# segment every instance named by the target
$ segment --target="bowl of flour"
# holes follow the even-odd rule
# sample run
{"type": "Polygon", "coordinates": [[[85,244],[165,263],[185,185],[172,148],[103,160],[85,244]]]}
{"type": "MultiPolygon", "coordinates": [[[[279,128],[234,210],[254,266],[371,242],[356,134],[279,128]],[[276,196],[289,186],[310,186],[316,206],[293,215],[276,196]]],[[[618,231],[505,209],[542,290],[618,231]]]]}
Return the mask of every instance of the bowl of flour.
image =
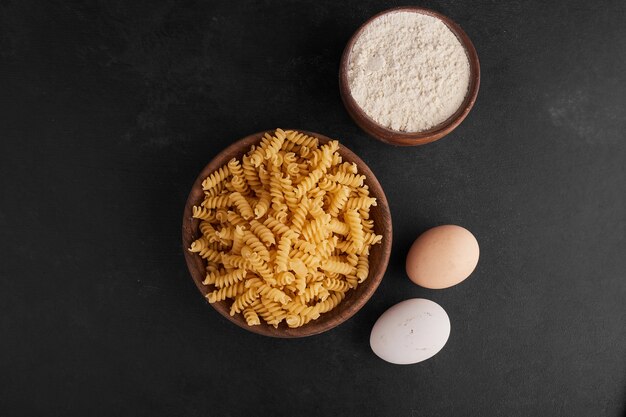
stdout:
{"type": "Polygon", "coordinates": [[[470,39],[458,25],[448,18],[434,11],[417,7],[399,7],[377,14],[363,24],[355,33],[346,46],[341,61],[339,78],[341,95],[348,112],[357,124],[370,135],[387,143],[406,146],[426,144],[441,138],[456,128],[465,118],[475,102],[480,82],[480,68],[476,51],[470,39]]]}

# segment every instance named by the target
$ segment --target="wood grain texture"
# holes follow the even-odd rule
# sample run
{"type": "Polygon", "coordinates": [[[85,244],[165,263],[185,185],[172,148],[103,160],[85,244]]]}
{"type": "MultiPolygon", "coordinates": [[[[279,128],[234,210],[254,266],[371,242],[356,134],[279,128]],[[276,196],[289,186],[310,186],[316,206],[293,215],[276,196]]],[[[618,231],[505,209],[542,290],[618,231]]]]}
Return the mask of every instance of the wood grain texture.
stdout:
{"type": "Polygon", "coordinates": [[[373,137],[386,143],[403,146],[423,145],[442,138],[454,130],[466,117],[476,101],[480,83],[480,65],[476,51],[470,39],[460,26],[449,18],[432,10],[419,7],[408,6],[389,9],[373,16],[364,23],[354,34],[350,39],[342,55],[339,74],[340,94],[347,111],[355,122],[367,133],[373,137]],[[457,37],[466,50],[470,65],[470,82],[465,100],[456,112],[446,120],[430,129],[418,132],[403,132],[392,130],[379,124],[367,115],[356,102],[351,94],[347,77],[350,54],[356,41],[366,26],[373,20],[383,15],[401,11],[416,12],[435,17],[441,20],[457,37]]]}
{"type": "MultiPolygon", "coordinates": [[[[372,246],[370,257],[370,268],[369,277],[354,290],[350,290],[343,301],[334,309],[321,315],[318,319],[298,328],[289,328],[283,321],[277,329],[265,323],[257,326],[248,326],[241,314],[230,316],[229,312],[231,300],[210,304],[222,315],[237,325],[252,332],[268,336],[284,338],[295,338],[315,335],[334,328],[352,317],[371,297],[381,282],[388,264],[392,243],[392,221],[387,200],[380,184],[373,173],[363,161],[347,148],[340,144],[338,151],[345,161],[356,163],[360,172],[366,176],[365,184],[369,186],[371,196],[377,199],[378,205],[371,208],[370,214],[375,223],[375,232],[383,236],[382,244],[372,246]]],[[[200,204],[204,197],[201,183],[209,174],[225,164],[234,157],[241,158],[253,144],[257,144],[266,132],[260,132],[248,136],[234,143],[221,152],[201,171],[193,185],[184,209],[182,229],[182,244],[186,262],[193,280],[204,297],[210,288],[201,283],[206,275],[204,262],[198,254],[187,251],[193,241],[201,236],[198,229],[200,221],[192,217],[192,206],[200,204]]],[[[328,142],[330,138],[316,133],[299,130],[304,133],[318,138],[321,144],[328,142]]]]}

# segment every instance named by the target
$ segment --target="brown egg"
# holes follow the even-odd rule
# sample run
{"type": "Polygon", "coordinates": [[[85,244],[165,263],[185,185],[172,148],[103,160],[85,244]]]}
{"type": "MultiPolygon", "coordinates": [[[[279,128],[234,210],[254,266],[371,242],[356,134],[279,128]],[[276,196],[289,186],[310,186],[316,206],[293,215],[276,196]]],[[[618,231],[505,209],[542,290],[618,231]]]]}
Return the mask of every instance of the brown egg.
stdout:
{"type": "Polygon", "coordinates": [[[441,289],[453,286],[463,281],[474,271],[479,259],[479,247],[476,239],[471,232],[462,227],[454,225],[444,225],[430,229],[418,237],[409,250],[406,262],[406,270],[409,277],[413,282],[423,287],[433,289],[441,289]]]}

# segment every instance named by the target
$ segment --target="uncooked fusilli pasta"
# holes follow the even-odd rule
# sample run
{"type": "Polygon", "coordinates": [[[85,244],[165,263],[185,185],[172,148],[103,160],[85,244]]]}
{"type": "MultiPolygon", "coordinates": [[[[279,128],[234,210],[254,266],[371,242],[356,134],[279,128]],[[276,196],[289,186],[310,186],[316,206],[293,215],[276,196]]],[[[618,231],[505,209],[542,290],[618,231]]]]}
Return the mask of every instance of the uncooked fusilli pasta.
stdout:
{"type": "Polygon", "coordinates": [[[192,217],[199,219],[199,238],[191,243],[189,250],[206,260],[206,276],[202,284],[211,287],[206,296],[210,304],[231,299],[230,315],[242,314],[248,326],[260,325],[262,320],[276,328],[283,320],[288,327],[298,327],[317,319],[340,304],[348,292],[369,277],[369,247],[381,242],[383,236],[375,234],[375,225],[369,214],[371,207],[376,207],[376,199],[370,196],[364,175],[359,175],[357,164],[342,161],[337,140],[320,145],[318,138],[294,131],[277,129],[273,134],[268,133],[240,159],[234,158],[208,176],[201,184],[206,196],[199,206],[193,206],[192,217]]]}

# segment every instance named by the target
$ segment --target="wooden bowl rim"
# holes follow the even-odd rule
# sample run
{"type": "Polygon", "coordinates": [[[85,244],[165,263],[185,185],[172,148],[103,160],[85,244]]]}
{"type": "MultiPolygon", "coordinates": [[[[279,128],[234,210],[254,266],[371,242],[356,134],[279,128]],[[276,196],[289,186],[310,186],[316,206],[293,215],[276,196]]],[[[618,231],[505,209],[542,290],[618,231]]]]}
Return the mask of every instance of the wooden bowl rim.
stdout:
{"type": "Polygon", "coordinates": [[[389,144],[404,146],[410,146],[423,145],[440,139],[454,130],[468,115],[476,100],[480,84],[480,64],[476,50],[471,40],[458,24],[448,17],[433,10],[416,6],[402,6],[385,10],[369,18],[357,29],[348,42],[341,57],[339,74],[340,94],[347,111],[358,126],[374,138],[389,144]],[[427,130],[416,132],[405,132],[392,130],[378,123],[368,116],[356,102],[351,93],[347,76],[348,63],[354,44],[366,27],[374,20],[384,15],[402,11],[415,12],[431,16],[440,19],[457,37],[467,53],[470,66],[470,82],[467,95],[459,108],[447,119],[441,123],[427,130]]]}
{"type": "MultiPolygon", "coordinates": [[[[264,323],[257,326],[248,326],[240,315],[233,317],[229,316],[229,309],[225,302],[209,304],[223,316],[245,330],[261,335],[280,338],[297,338],[315,335],[329,330],[341,324],[349,319],[361,309],[373,295],[383,278],[389,261],[392,243],[392,222],[388,202],[382,187],[376,177],[367,164],[349,149],[340,143],[338,151],[345,161],[354,162],[359,166],[359,171],[367,177],[365,182],[369,185],[371,195],[377,198],[378,205],[371,210],[382,210],[381,216],[390,219],[386,224],[376,226],[376,232],[383,235],[379,262],[375,265],[370,265],[370,277],[358,287],[364,286],[364,292],[347,308],[342,309],[343,303],[336,308],[334,319],[330,318],[324,321],[313,321],[301,327],[293,329],[284,326],[284,322],[276,329],[264,323]]],[[[194,220],[191,215],[193,206],[199,204],[203,196],[201,183],[209,174],[225,164],[228,158],[235,154],[240,156],[247,152],[252,144],[257,144],[265,133],[273,133],[274,129],[249,135],[233,143],[216,155],[201,171],[194,182],[185,205],[182,224],[182,247],[188,269],[196,286],[207,303],[206,299],[207,287],[202,284],[205,275],[199,273],[194,266],[200,260],[195,253],[191,253],[187,250],[197,234],[197,222],[194,228],[194,220]]],[[[296,129],[292,129],[318,138],[321,143],[325,143],[332,139],[317,133],[296,129]]]]}

